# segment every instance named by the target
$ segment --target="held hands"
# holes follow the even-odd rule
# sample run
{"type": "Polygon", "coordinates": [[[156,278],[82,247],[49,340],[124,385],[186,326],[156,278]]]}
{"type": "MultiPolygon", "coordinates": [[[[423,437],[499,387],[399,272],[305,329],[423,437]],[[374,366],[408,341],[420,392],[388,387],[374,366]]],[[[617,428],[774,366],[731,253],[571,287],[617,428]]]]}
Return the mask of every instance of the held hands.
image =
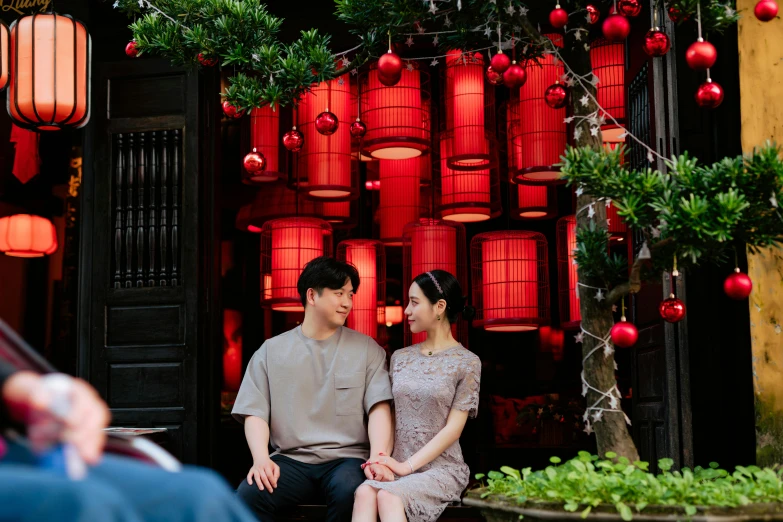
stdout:
{"type": "Polygon", "coordinates": [[[280,469],[278,465],[268,457],[259,462],[255,462],[247,475],[248,484],[252,486],[254,479],[259,490],[266,488],[271,495],[276,487],[277,489],[277,482],[280,476],[280,469]]]}
{"type": "MultiPolygon", "coordinates": [[[[391,457],[387,456],[383,453],[379,453],[378,457],[372,458],[366,463],[363,465],[366,473],[367,467],[374,466],[381,466],[387,468],[397,476],[402,477],[412,474],[411,466],[407,463],[401,463],[391,457]]],[[[380,480],[379,478],[374,480],[380,480]]]]}

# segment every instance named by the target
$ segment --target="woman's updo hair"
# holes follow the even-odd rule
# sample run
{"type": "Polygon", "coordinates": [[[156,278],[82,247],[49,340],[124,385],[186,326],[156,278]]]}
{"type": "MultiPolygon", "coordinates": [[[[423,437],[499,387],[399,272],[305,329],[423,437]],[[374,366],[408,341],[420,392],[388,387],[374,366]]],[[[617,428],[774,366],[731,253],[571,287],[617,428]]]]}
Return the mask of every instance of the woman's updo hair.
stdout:
{"type": "Polygon", "coordinates": [[[454,324],[458,320],[458,316],[461,314],[464,320],[471,320],[475,314],[475,310],[473,307],[466,305],[467,297],[463,295],[461,287],[456,277],[447,271],[437,269],[420,274],[414,278],[414,282],[419,286],[427,299],[433,304],[442,299],[446,301],[446,307],[445,314],[450,324],[454,324]]]}

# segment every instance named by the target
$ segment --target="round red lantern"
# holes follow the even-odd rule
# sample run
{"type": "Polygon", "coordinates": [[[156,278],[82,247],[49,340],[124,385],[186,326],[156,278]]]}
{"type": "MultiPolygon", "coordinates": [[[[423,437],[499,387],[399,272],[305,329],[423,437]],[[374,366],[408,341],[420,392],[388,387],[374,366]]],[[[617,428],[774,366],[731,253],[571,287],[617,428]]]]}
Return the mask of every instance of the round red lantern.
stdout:
{"type": "Polygon", "coordinates": [[[346,322],[347,327],[371,337],[379,342],[380,334],[386,330],[379,328],[379,324],[385,324],[386,298],[386,273],[384,244],[379,241],[366,239],[354,239],[340,242],[337,246],[337,258],[354,266],[358,271],[361,283],[353,298],[353,306],[346,322]]]}
{"type": "Polygon", "coordinates": [[[82,128],[90,119],[90,105],[91,41],[85,25],[69,16],[52,13],[24,16],[12,23],[10,30],[10,76],[13,80],[9,86],[7,105],[10,117],[16,125],[35,130],[44,131],[82,128]]]}
{"type": "Polygon", "coordinates": [[[601,80],[598,84],[596,97],[599,104],[606,112],[607,123],[601,127],[603,143],[613,143],[624,142],[624,137],[620,137],[625,134],[626,112],[625,59],[625,44],[621,42],[617,43],[604,39],[598,39],[591,44],[590,51],[590,56],[594,74],[601,80]],[[609,116],[618,122],[616,124],[610,120],[609,116]]]}
{"type": "Polygon", "coordinates": [[[379,238],[388,246],[401,246],[403,241],[403,229],[408,223],[417,222],[422,215],[424,210],[420,196],[420,190],[421,180],[430,174],[423,174],[430,171],[432,158],[428,155],[415,158],[394,161],[384,160],[379,161],[379,178],[380,182],[378,211],[377,215],[379,224],[379,238]]]}
{"type": "Polygon", "coordinates": [[[524,231],[497,231],[477,234],[471,241],[471,260],[473,288],[473,303],[477,311],[474,325],[482,325],[487,331],[514,332],[534,330],[549,321],[549,301],[547,243],[544,234],[524,231]]]}
{"type": "Polygon", "coordinates": [[[576,231],[576,217],[572,215],[558,219],[556,233],[558,264],[559,298],[561,327],[565,329],[574,329],[579,327],[581,321],[580,300],[578,288],[578,275],[574,252],[577,248],[576,231]]]}
{"type": "Polygon", "coordinates": [[[35,257],[40,257],[54,253],[58,246],[56,229],[50,220],[39,216],[26,214],[17,214],[0,218],[0,251],[9,256],[30,258],[35,257]]]}
{"type": "Polygon", "coordinates": [[[475,222],[484,221],[497,216],[501,214],[499,183],[499,176],[497,170],[493,168],[488,168],[480,170],[456,170],[449,167],[447,158],[454,157],[453,148],[453,139],[446,133],[442,133],[440,140],[440,168],[436,173],[436,212],[444,220],[464,222],[475,222]]]}
{"type": "Polygon", "coordinates": [[[253,172],[245,168],[247,174],[243,176],[243,183],[251,185],[272,182],[283,176],[284,169],[282,169],[280,139],[280,115],[279,108],[273,111],[269,106],[253,109],[250,114],[250,145],[252,150],[262,155],[266,160],[264,170],[253,172]]]}

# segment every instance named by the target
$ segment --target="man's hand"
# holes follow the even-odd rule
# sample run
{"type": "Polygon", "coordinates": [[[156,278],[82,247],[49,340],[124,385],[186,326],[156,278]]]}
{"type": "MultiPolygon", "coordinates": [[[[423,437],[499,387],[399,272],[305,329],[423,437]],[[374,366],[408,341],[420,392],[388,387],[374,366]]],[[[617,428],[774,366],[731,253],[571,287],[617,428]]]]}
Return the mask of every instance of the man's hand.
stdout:
{"type": "Polygon", "coordinates": [[[386,466],[379,464],[367,465],[366,463],[363,467],[365,475],[369,480],[374,480],[382,482],[390,482],[395,480],[394,473],[386,466]]]}
{"type": "Polygon", "coordinates": [[[259,462],[254,462],[247,476],[248,485],[252,485],[254,480],[259,490],[264,490],[265,487],[271,495],[276,487],[277,489],[277,482],[280,476],[280,467],[273,461],[269,457],[259,462]]]}

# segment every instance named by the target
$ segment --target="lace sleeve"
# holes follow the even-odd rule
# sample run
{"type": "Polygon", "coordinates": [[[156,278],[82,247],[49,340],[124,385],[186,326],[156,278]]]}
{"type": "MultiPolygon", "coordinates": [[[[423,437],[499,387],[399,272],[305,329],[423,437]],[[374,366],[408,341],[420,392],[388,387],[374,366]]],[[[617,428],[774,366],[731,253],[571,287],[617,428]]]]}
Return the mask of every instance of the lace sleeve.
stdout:
{"type": "Polygon", "coordinates": [[[451,408],[462,411],[468,411],[470,418],[476,418],[478,410],[481,369],[481,361],[477,356],[473,356],[463,364],[464,368],[460,379],[457,384],[455,395],[451,408]]]}

